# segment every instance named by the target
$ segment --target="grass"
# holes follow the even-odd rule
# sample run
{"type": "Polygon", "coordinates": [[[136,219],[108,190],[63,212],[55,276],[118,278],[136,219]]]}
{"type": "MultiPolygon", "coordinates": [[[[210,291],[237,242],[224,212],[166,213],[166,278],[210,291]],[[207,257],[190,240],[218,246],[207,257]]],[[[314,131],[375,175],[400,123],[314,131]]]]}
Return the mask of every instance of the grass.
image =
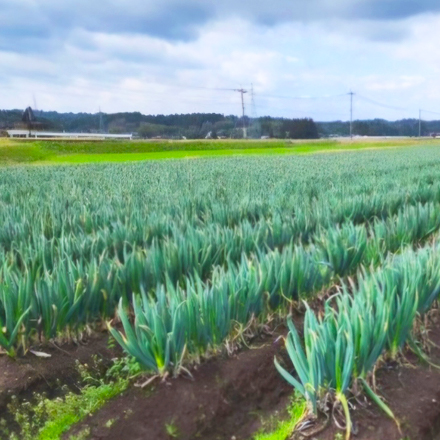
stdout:
{"type": "Polygon", "coordinates": [[[87,154],[152,153],[167,151],[191,151],[240,150],[293,147],[296,144],[312,144],[316,146],[326,147],[331,144],[335,144],[335,141],[322,140],[300,141],[290,141],[273,139],[271,140],[237,140],[229,139],[227,140],[187,140],[181,141],[169,140],[146,140],[124,141],[105,140],[103,141],[30,141],[39,145],[50,152],[58,154],[87,154]]]}
{"type": "MultiPolygon", "coordinates": [[[[15,164],[72,164],[106,162],[120,162],[171,159],[247,155],[280,155],[284,154],[295,155],[329,152],[419,145],[420,141],[416,139],[397,139],[375,140],[356,139],[352,141],[321,140],[307,141],[272,140],[226,140],[156,141],[43,141],[0,139],[0,164],[6,165],[15,164]]],[[[423,145],[430,144],[440,145],[440,141],[423,139],[423,145]]]]}
{"type": "MultiPolygon", "coordinates": [[[[69,392],[64,398],[60,398],[53,400],[40,396],[37,405],[22,404],[14,408],[14,417],[20,428],[20,434],[9,433],[4,428],[2,434],[7,435],[9,440],[54,440],[61,439],[62,435],[73,425],[79,422],[102,407],[107,402],[127,389],[129,382],[126,378],[119,378],[115,382],[105,383],[101,383],[96,386],[88,386],[83,388],[79,394],[69,392]]],[[[81,435],[72,437],[72,439],[82,439],[81,435]]],[[[0,433],[0,438],[4,438],[0,433]]]]}
{"type": "Polygon", "coordinates": [[[38,434],[37,439],[42,440],[52,440],[59,439],[63,433],[67,431],[69,427],[80,421],[103,406],[108,401],[122,392],[127,388],[128,384],[126,380],[122,379],[114,383],[105,384],[95,387],[90,387],[83,389],[79,395],[71,393],[63,401],[48,401],[50,418],[45,424],[38,434]]]}
{"type": "Polygon", "coordinates": [[[288,414],[288,418],[283,421],[276,421],[272,420],[268,423],[271,425],[276,425],[270,430],[264,429],[258,433],[253,438],[253,440],[286,440],[290,438],[296,427],[303,417],[306,412],[307,407],[306,402],[302,397],[297,394],[292,399],[287,410],[288,414]]]}
{"type": "MultiPolygon", "coordinates": [[[[20,402],[17,397],[13,397],[8,407],[9,412],[13,417],[19,429],[19,433],[11,432],[7,429],[5,419],[0,420],[0,440],[60,440],[70,428],[101,408],[109,401],[126,390],[130,383],[130,377],[137,374],[140,370],[138,365],[128,358],[122,358],[113,364],[104,376],[84,365],[78,364],[78,371],[85,385],[81,387],[79,392],[68,391],[64,396],[53,399],[47,397],[43,394],[34,393],[33,398],[29,401],[25,400],[20,402]]],[[[69,440],[85,440],[91,431],[86,427],[76,435],[69,436],[69,440]]],[[[101,366],[100,362],[96,356],[92,359],[95,369],[99,370],[101,366]]],[[[105,426],[109,429],[117,419],[110,419],[105,426]]]]}
{"type": "Polygon", "coordinates": [[[177,427],[174,423],[175,422],[172,422],[168,424],[165,424],[165,430],[168,436],[172,438],[177,438],[179,435],[179,431],[177,427]]]}
{"type": "Polygon", "coordinates": [[[39,145],[31,143],[19,142],[6,139],[0,139],[0,164],[29,163],[47,160],[51,155],[43,149],[39,145]]]}

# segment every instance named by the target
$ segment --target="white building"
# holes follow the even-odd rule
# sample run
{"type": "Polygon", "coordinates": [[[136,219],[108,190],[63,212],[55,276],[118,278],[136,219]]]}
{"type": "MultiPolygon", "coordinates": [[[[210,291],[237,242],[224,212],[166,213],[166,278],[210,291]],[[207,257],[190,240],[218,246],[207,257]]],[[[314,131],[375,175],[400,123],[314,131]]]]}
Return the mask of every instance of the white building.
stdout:
{"type": "Polygon", "coordinates": [[[92,133],[74,133],[56,132],[40,131],[18,130],[15,129],[11,130],[7,130],[8,136],[12,138],[42,139],[93,139],[97,140],[110,139],[124,139],[131,140],[134,136],[131,134],[114,134],[92,133]]]}

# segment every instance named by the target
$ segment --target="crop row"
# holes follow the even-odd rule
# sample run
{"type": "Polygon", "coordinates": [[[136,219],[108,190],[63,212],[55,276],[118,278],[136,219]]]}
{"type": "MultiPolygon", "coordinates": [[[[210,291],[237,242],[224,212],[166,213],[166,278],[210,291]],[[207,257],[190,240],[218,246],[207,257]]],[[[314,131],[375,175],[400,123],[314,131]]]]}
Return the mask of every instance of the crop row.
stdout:
{"type": "Polygon", "coordinates": [[[369,237],[365,226],[345,225],[341,228],[329,229],[318,245],[313,245],[306,249],[301,246],[288,246],[281,252],[277,251],[261,254],[250,259],[245,258],[236,266],[231,264],[228,269],[217,268],[209,283],[203,283],[198,276],[188,278],[184,286],[176,286],[171,281],[157,290],[155,296],[147,295],[145,290],[133,299],[134,323],[130,322],[124,302],[120,301],[118,312],[124,326],[124,333],[113,329],[112,333],[124,349],[148,369],[160,374],[179,368],[185,354],[199,356],[207,351],[212,350],[255,319],[264,322],[271,313],[288,309],[292,301],[309,298],[339,278],[355,272],[360,266],[380,263],[389,252],[395,252],[403,246],[424,239],[437,229],[440,211],[433,211],[428,207],[420,207],[417,212],[414,207],[411,213],[395,218],[392,222],[378,222],[369,237]]]}
{"type": "MultiPolygon", "coordinates": [[[[303,298],[328,285],[337,277],[352,273],[361,265],[377,264],[390,252],[395,252],[403,245],[422,240],[437,230],[440,198],[440,154],[434,149],[403,151],[398,155],[387,152],[276,159],[272,158],[224,159],[216,161],[190,161],[81,167],[19,168],[0,171],[0,345],[12,355],[19,348],[24,349],[36,339],[46,340],[79,332],[87,325],[113,316],[121,298],[130,303],[135,294],[134,305],[138,311],[162,302],[167,310],[158,315],[168,330],[170,304],[185,302],[190,290],[199,292],[193,299],[194,316],[202,323],[213,321],[204,314],[217,314],[218,307],[216,289],[228,280],[228,289],[222,298],[234,308],[225,324],[202,338],[205,342],[193,342],[185,329],[185,351],[199,354],[221,342],[237,325],[245,327],[253,316],[261,320],[293,299],[303,298]],[[252,313],[240,308],[247,302],[234,296],[243,291],[258,299],[260,306],[251,307],[252,313]],[[250,292],[248,274],[255,273],[258,290],[250,292]],[[235,288],[234,279],[243,279],[243,286],[235,288]]],[[[160,324],[152,322],[149,330],[160,324]]]]}
{"type": "MultiPolygon", "coordinates": [[[[317,235],[305,251],[301,245],[286,244],[282,252],[267,251],[266,236],[259,242],[252,234],[244,235],[231,234],[227,236],[217,235],[218,242],[211,237],[206,242],[200,238],[179,243],[166,241],[145,251],[139,250],[124,255],[123,264],[117,259],[107,257],[104,253],[86,261],[82,259],[77,261],[66,251],[61,259],[52,259],[49,271],[46,263],[51,254],[42,256],[40,266],[34,263],[39,260],[38,255],[31,262],[5,260],[0,269],[0,324],[4,330],[0,338],[0,345],[12,353],[14,348],[21,345],[25,348],[35,337],[51,339],[67,332],[77,332],[87,324],[113,316],[115,308],[120,298],[131,300],[133,294],[144,293],[151,297],[148,302],[157,301],[162,287],[156,287],[167,283],[167,298],[172,303],[173,285],[178,290],[198,279],[198,285],[206,278],[205,288],[207,297],[217,295],[208,291],[230,277],[237,279],[241,270],[248,272],[254,265],[259,276],[258,284],[265,288],[252,292],[263,299],[268,293],[270,309],[276,309],[281,301],[281,295],[296,299],[328,284],[334,276],[343,276],[353,271],[361,264],[377,263],[389,252],[394,252],[402,246],[422,239],[436,230],[439,224],[440,205],[430,204],[406,207],[399,214],[384,221],[377,220],[368,226],[355,226],[350,223],[323,231],[317,235]],[[288,278],[290,284],[279,287],[279,278],[288,278]],[[310,281],[316,274],[320,274],[320,281],[310,281]],[[290,272],[284,273],[286,267],[290,267],[290,272]],[[303,282],[311,287],[300,286],[303,282]]],[[[246,325],[248,320],[234,317],[230,319],[246,325]]],[[[251,311],[258,317],[261,313],[261,309],[251,311]]],[[[235,288],[242,292],[247,286],[235,288]]],[[[232,293],[228,301],[235,302],[232,293]]],[[[181,299],[188,294],[180,293],[181,299]]]]}
{"type": "Polygon", "coordinates": [[[353,164],[345,157],[343,162],[333,158],[295,161],[286,159],[287,165],[280,166],[280,161],[266,163],[262,161],[222,161],[215,167],[206,161],[196,169],[190,165],[154,164],[127,167],[107,166],[71,169],[3,170],[0,174],[0,254],[18,246],[22,252],[34,253],[42,244],[42,237],[84,242],[86,246],[88,236],[99,235],[99,245],[96,251],[121,252],[123,243],[145,248],[154,240],[173,235],[177,229],[183,233],[190,229],[204,229],[212,225],[233,229],[244,221],[254,225],[262,220],[271,225],[286,224],[293,237],[306,239],[322,227],[328,227],[347,221],[358,223],[377,217],[383,219],[396,213],[403,205],[440,201],[439,173],[433,159],[427,165],[425,156],[413,153],[387,162],[377,160],[378,156],[360,155],[353,164]],[[361,167],[358,159],[376,159],[361,167]],[[411,162],[410,168],[398,164],[404,159],[411,162]]]}
{"type": "Polygon", "coordinates": [[[386,262],[384,266],[376,270],[368,271],[358,277],[357,282],[349,287],[345,286],[340,293],[326,302],[324,316],[317,316],[309,307],[306,313],[303,331],[303,343],[292,321],[289,323],[290,331],[285,345],[297,373],[294,377],[276,362],[276,366],[283,376],[306,398],[313,413],[317,414],[319,408],[324,413],[329,400],[343,405],[347,421],[347,439],[350,435],[351,423],[347,398],[350,393],[356,394],[359,385],[393,418],[391,411],[373,392],[368,383],[374,367],[383,356],[395,360],[408,341],[418,354],[423,355],[416,345],[415,322],[419,316],[422,321],[424,316],[438,298],[440,293],[440,250],[437,244],[417,251],[409,249],[386,262]]]}
{"type": "MultiPolygon", "coordinates": [[[[257,274],[267,267],[268,275],[257,283],[265,288],[253,293],[263,298],[266,291],[269,295],[271,308],[275,309],[280,301],[280,293],[294,299],[311,292],[305,288],[292,286],[302,280],[316,289],[326,285],[333,276],[343,276],[363,264],[375,263],[388,253],[396,251],[400,246],[422,239],[437,229],[440,206],[431,204],[407,208],[398,215],[382,222],[376,221],[370,228],[348,224],[322,232],[305,251],[301,245],[287,245],[281,253],[277,251],[268,253],[264,246],[253,248],[253,257],[247,260],[240,242],[236,253],[233,246],[236,236],[231,236],[231,241],[223,241],[216,249],[214,241],[203,246],[197,241],[180,246],[160,247],[149,252],[137,251],[125,256],[123,265],[119,260],[99,255],[88,262],[73,260],[68,253],[49,271],[43,266],[25,265],[19,269],[5,261],[0,269],[0,325],[5,329],[0,338],[0,343],[8,352],[19,344],[24,345],[35,337],[51,339],[61,334],[80,330],[85,324],[113,316],[115,307],[120,298],[131,300],[132,295],[143,292],[157,301],[160,289],[157,285],[167,283],[167,296],[172,302],[173,286],[178,290],[192,283],[196,279],[201,281],[208,271],[213,273],[206,284],[207,296],[216,296],[208,291],[230,277],[237,278],[241,270],[248,271],[254,266],[257,274]],[[323,275],[318,287],[306,279],[315,272],[323,275]],[[305,269],[303,261],[295,268],[295,262],[302,259],[291,255],[304,255],[307,261],[313,261],[315,270],[309,263],[305,269]],[[287,276],[291,283],[278,292],[278,278],[287,276]],[[287,274],[282,273],[285,267],[290,267],[291,272],[287,274]],[[269,261],[275,262],[279,267],[274,270],[269,261]],[[226,262],[225,268],[218,266],[219,262],[226,262]],[[241,257],[245,262],[236,266],[241,257]]],[[[245,324],[246,320],[233,319],[245,324]]]]}

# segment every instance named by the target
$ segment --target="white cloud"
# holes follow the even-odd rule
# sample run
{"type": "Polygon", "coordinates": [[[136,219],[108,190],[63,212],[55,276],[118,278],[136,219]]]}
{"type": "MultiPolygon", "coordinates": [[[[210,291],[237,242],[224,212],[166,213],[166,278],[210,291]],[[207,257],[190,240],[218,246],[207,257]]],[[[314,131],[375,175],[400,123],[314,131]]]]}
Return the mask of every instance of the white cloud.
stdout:
{"type": "MultiPolygon", "coordinates": [[[[197,16],[197,39],[173,38],[159,32],[143,32],[137,27],[133,33],[121,31],[123,23],[106,26],[86,20],[79,26],[67,17],[69,9],[61,2],[45,16],[44,8],[38,12],[44,17],[58,17],[67,27],[50,29],[45,33],[35,25],[29,33],[40,33],[37,46],[29,46],[29,50],[0,45],[0,90],[3,108],[23,108],[32,102],[35,93],[40,108],[51,110],[96,112],[100,106],[106,112],[127,111],[141,111],[145,113],[217,112],[238,114],[240,110],[240,96],[237,92],[213,89],[247,87],[253,82],[258,114],[296,117],[309,116],[319,120],[348,119],[348,96],[341,96],[351,90],[392,107],[405,107],[408,111],[398,111],[361,100],[355,100],[355,118],[383,117],[393,119],[415,115],[419,107],[435,110],[440,93],[437,77],[440,69],[440,55],[436,47],[440,36],[440,15],[431,14],[417,15],[397,21],[347,20],[336,13],[349,4],[342,0],[332,3],[321,0],[319,14],[309,6],[300,6],[297,12],[303,21],[294,21],[294,7],[282,8],[283,1],[277,0],[271,5],[266,2],[241,3],[236,5],[235,14],[227,13],[225,4],[217,7],[209,17],[197,16]],[[314,98],[328,96],[323,99],[287,99],[291,97],[314,98]],[[327,12],[328,18],[320,19],[327,12]]],[[[147,2],[147,6],[140,6],[141,10],[155,17],[161,17],[159,7],[147,2]]],[[[93,3],[88,10],[92,16],[105,8],[93,3]]],[[[122,4],[117,0],[113,12],[122,10],[122,4]]],[[[202,2],[192,1],[193,8],[201,7],[202,2]]],[[[247,106],[250,111],[250,98],[248,94],[247,106]]],[[[48,0],[40,3],[47,6],[48,0]]]]}

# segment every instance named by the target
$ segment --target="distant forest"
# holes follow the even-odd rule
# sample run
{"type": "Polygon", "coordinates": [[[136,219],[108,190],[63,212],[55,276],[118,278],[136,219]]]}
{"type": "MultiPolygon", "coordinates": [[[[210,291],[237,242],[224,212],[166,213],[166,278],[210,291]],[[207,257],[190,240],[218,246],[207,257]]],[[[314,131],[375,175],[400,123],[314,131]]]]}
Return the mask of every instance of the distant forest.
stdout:
{"type": "MultiPolygon", "coordinates": [[[[50,111],[34,111],[37,121],[37,128],[56,131],[97,133],[101,132],[114,133],[133,133],[142,138],[178,138],[199,139],[207,137],[241,138],[243,134],[243,123],[247,129],[248,137],[255,138],[266,136],[271,138],[314,139],[320,137],[345,136],[349,135],[349,122],[344,121],[324,122],[314,122],[311,118],[298,119],[276,118],[266,116],[254,119],[247,118],[243,119],[232,115],[227,116],[214,113],[204,113],[165,115],[144,115],[138,112],[109,114],[69,113],[61,113],[50,111]]],[[[353,122],[353,134],[363,136],[417,136],[419,132],[419,121],[415,119],[405,119],[397,121],[388,121],[381,119],[372,120],[357,120],[353,122]]],[[[23,127],[21,110],[0,110],[0,131],[11,128],[18,128],[23,127]]],[[[422,121],[422,135],[429,135],[433,133],[440,133],[440,121],[422,121]]]]}

